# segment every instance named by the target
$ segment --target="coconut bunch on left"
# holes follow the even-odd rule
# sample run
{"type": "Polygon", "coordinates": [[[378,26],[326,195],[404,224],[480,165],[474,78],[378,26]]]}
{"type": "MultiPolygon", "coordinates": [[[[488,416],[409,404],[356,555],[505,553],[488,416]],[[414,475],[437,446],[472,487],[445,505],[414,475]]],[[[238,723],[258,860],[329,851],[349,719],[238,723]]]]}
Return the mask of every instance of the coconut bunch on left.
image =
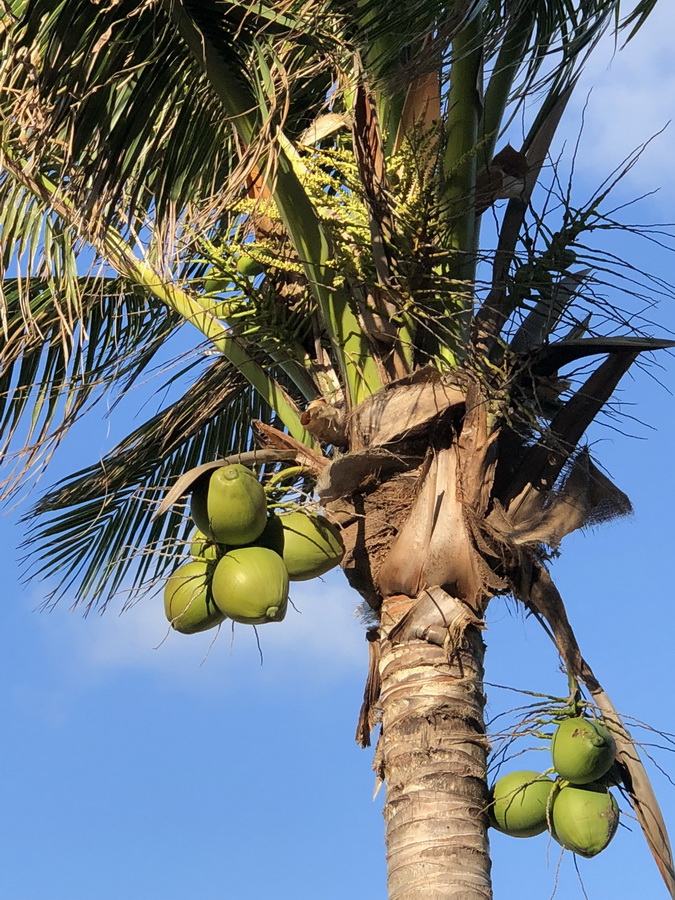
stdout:
{"type": "Polygon", "coordinates": [[[252,470],[242,465],[234,464],[221,467],[199,479],[192,489],[191,516],[196,528],[189,547],[191,561],[181,565],[168,579],[164,591],[164,605],[167,618],[175,630],[185,634],[197,633],[219,625],[227,618],[239,623],[253,625],[282,621],[286,614],[290,581],[304,581],[320,576],[339,564],[344,554],[344,547],[338,530],[323,516],[299,509],[281,514],[269,506],[266,490],[252,470]]]}

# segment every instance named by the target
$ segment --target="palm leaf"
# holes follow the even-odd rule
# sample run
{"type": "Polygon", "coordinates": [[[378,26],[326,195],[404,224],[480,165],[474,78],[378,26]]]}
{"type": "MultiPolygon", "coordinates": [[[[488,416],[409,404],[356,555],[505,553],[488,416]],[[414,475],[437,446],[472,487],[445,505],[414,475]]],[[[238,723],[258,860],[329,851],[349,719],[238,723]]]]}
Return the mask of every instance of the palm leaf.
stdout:
{"type": "MultiPolygon", "coordinates": [[[[340,291],[333,289],[327,263],[334,249],[303,180],[308,166],[292,142],[325,107],[327,88],[334,83],[345,89],[335,97],[334,110],[350,113],[359,66],[353,64],[353,51],[372,52],[369,66],[376,95],[391,98],[394,109],[403,84],[429,67],[438,73],[452,63],[455,88],[461,92],[463,68],[477,73],[476,59],[499,60],[500,47],[517,26],[498,3],[441,3],[418,0],[408,11],[412,29],[401,31],[400,8],[388,2],[355,4],[287,2],[280,13],[276,5],[210,1],[142,5],[126,0],[101,10],[86,0],[28,0],[20,20],[3,37],[7,52],[0,70],[4,154],[15,165],[5,183],[23,203],[37,207],[48,197],[56,218],[67,222],[77,208],[80,231],[128,278],[133,278],[185,319],[196,321],[217,346],[272,404],[287,408],[286,425],[297,419],[294,401],[267,377],[251,349],[257,334],[223,334],[210,302],[176,286],[189,275],[201,277],[199,238],[226,242],[231,231],[233,202],[240,198],[245,177],[260,167],[320,310],[323,330],[313,337],[318,346],[329,336],[355,402],[382,383],[374,358],[381,352],[357,313],[348,282],[340,291]],[[31,172],[31,153],[39,151],[41,168],[31,172]],[[132,244],[141,249],[142,260],[132,256],[132,244]],[[15,91],[25,102],[14,105],[15,91]]],[[[523,149],[533,166],[524,200],[528,198],[584,54],[610,22],[618,4],[604,0],[572,6],[559,0],[532,4],[531,37],[501,87],[494,84],[490,131],[496,132],[503,117],[536,82],[552,85],[523,149]]],[[[492,342],[513,310],[512,297],[502,295],[505,277],[524,219],[526,203],[512,201],[502,228],[493,295],[484,306],[492,342]]],[[[451,191],[455,200],[465,199],[475,181],[479,106],[473,102],[470,140],[445,145],[445,176],[467,169],[451,191]]],[[[4,213],[16,249],[5,252],[5,266],[22,248],[35,257],[45,221],[32,211],[26,218],[4,213]]],[[[276,357],[268,330],[260,344],[274,367],[299,364],[297,349],[289,342],[276,357]]],[[[53,285],[70,287],[75,322],[78,314],[72,248],[53,285]]],[[[58,358],[52,355],[44,364],[54,384],[61,378],[58,358]]],[[[454,249],[469,250],[475,231],[468,227],[454,249]]],[[[388,143],[375,147],[386,175],[388,143]]],[[[445,131],[457,126],[451,106],[446,114],[445,131]]],[[[441,247],[449,234],[440,227],[434,239],[441,247]]],[[[27,359],[23,379],[38,375],[27,359]]]]}
{"type": "MultiPolygon", "coordinates": [[[[254,352],[220,321],[212,302],[182,289],[171,278],[158,271],[158,260],[139,258],[117,230],[103,221],[93,226],[74,205],[71,200],[63,198],[58,188],[45,176],[33,174],[30,163],[17,161],[9,150],[5,150],[4,163],[8,173],[7,182],[16,184],[27,194],[43,200],[43,209],[27,219],[26,225],[18,227],[14,241],[19,244],[24,238],[24,230],[28,227],[31,237],[42,216],[48,218],[54,213],[62,220],[73,222],[69,230],[78,232],[89,240],[99,255],[107,259],[116,270],[140,286],[187,322],[193,325],[234,365],[239,369],[264,400],[275,409],[286,426],[299,439],[311,444],[312,440],[301,424],[296,403],[259,360],[254,359],[254,352]]],[[[65,281],[63,274],[58,281],[59,286],[65,281]]]]}
{"type": "Polygon", "coordinates": [[[169,516],[153,521],[153,513],[167,484],[203,461],[224,455],[229,449],[247,450],[251,441],[252,418],[270,419],[271,411],[263,406],[240,373],[221,359],[211,365],[181,398],[140,426],[97,463],[66,478],[44,495],[26,517],[33,524],[26,544],[28,572],[39,571],[42,578],[54,584],[45,602],[49,604],[67,594],[76,606],[88,597],[87,610],[97,603],[105,606],[120,589],[130,593],[157,580],[169,569],[176,566],[176,557],[180,555],[190,526],[181,509],[173,508],[169,516]]]}
{"type": "Polygon", "coordinates": [[[122,278],[92,277],[79,279],[77,319],[70,321],[50,280],[31,279],[28,286],[20,284],[18,278],[4,281],[2,311],[5,324],[5,340],[0,351],[0,432],[3,438],[3,456],[11,461],[14,444],[19,439],[22,447],[17,451],[13,468],[3,483],[3,495],[7,496],[23,483],[31,470],[46,457],[77,419],[112,388],[119,394],[124,393],[149,365],[181,320],[167,311],[159,315],[148,307],[147,294],[136,285],[122,278]],[[27,314],[32,328],[25,328],[27,314]]]}
{"type": "MultiPolygon", "coordinates": [[[[161,222],[203,199],[215,200],[239,162],[240,153],[231,120],[222,115],[222,102],[161,5],[140,5],[133,0],[95,11],[88,0],[33,0],[26,9],[20,26],[12,31],[12,43],[0,81],[33,94],[40,105],[39,117],[25,110],[21,120],[5,124],[6,134],[17,134],[22,124],[31,126],[44,158],[47,140],[71,180],[68,190],[93,211],[100,210],[120,227],[126,211],[127,222],[139,221],[151,207],[161,222]],[[28,50],[32,62],[17,69],[17,59],[24,59],[28,50]]],[[[240,3],[200,4],[202,19],[232,73],[231,91],[240,83],[243,96],[253,97],[248,83],[258,69],[251,61],[252,39],[260,32],[269,43],[283,43],[292,33],[300,62],[284,60],[296,76],[310,35],[315,52],[325,39],[333,50],[336,39],[314,29],[299,37],[292,17],[278,17],[272,26],[269,15],[258,15],[240,3]]],[[[307,126],[314,112],[305,103],[309,92],[318,106],[331,82],[319,71],[314,78],[300,79],[304,104],[302,112],[294,106],[284,122],[297,135],[307,126]]],[[[241,108],[231,107],[230,116],[241,113],[241,108]]]]}

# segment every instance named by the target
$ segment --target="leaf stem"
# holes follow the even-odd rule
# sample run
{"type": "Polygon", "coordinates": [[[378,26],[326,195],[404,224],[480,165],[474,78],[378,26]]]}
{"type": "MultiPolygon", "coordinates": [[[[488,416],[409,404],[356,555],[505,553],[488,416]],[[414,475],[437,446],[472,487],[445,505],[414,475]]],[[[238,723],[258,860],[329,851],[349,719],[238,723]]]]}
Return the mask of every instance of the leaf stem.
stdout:
{"type": "Polygon", "coordinates": [[[56,186],[44,176],[26,172],[22,164],[4,143],[0,148],[0,163],[15,180],[44,201],[67,222],[71,224],[119,274],[137,283],[195,327],[239,370],[270,407],[275,410],[293,437],[310,447],[316,448],[316,441],[301,425],[298,407],[276,380],[269,375],[251,356],[242,343],[232,336],[203,300],[187,293],[162,277],[148,264],[135,256],[122,236],[110,226],[104,226],[97,237],[92,235],[82,217],[67,199],[60,195],[56,186]]]}

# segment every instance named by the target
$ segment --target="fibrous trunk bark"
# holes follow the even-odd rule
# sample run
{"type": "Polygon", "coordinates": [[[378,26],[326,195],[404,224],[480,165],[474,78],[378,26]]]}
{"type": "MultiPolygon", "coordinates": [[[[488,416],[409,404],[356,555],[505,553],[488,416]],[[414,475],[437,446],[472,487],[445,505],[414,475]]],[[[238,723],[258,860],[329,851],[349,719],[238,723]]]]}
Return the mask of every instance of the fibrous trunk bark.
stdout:
{"type": "MultiPolygon", "coordinates": [[[[486,765],[488,748],[483,717],[483,642],[479,631],[472,625],[465,630],[459,646],[448,657],[448,648],[422,639],[405,639],[400,642],[382,638],[380,660],[382,733],[376,755],[377,774],[386,782],[385,810],[389,898],[395,900],[488,900],[492,897],[487,836],[487,812],[486,765]]],[[[407,598],[393,598],[383,608],[383,627],[388,619],[397,621],[412,602],[407,598]]]]}
{"type": "Polygon", "coordinates": [[[375,705],[382,728],[375,756],[376,775],[386,784],[385,820],[390,900],[488,900],[492,897],[487,834],[488,795],[486,778],[488,748],[484,720],[482,616],[489,598],[505,585],[486,565],[476,547],[472,516],[483,514],[492,481],[494,448],[488,432],[485,404],[469,396],[456,416],[434,429],[427,442],[423,460],[413,475],[389,480],[358,504],[353,500],[354,522],[347,534],[350,551],[343,567],[351,582],[379,612],[378,653],[371,652],[371,666],[357,739],[367,745],[375,705]]]}

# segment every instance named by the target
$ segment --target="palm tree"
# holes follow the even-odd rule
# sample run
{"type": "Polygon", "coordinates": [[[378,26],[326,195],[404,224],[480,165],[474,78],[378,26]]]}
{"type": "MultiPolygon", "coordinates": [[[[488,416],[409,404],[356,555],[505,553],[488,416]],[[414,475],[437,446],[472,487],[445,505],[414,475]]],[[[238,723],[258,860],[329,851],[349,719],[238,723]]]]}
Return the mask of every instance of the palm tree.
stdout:
{"type": "Polygon", "coordinates": [[[613,324],[626,319],[601,290],[619,264],[586,243],[595,229],[621,227],[602,210],[610,184],[577,209],[559,182],[547,154],[585,58],[608,27],[632,37],[655,3],[641,0],[625,15],[617,0],[453,0],[393,4],[385,0],[111,0],[3,0],[0,100],[2,107],[0,210],[3,345],[0,426],[9,462],[3,492],[9,497],[44,467],[66,430],[110,390],[122,394],[191,331],[197,352],[168,376],[172,386],[189,376],[189,389],[138,428],[101,460],[50,488],[32,509],[29,541],[35,566],[56,584],[47,604],[71,589],[86,608],[162,580],[175,565],[190,529],[183,499],[202,472],[237,458],[314,497],[342,530],[346,578],[369,606],[369,672],[356,738],[365,747],[379,724],[374,766],[387,791],[385,810],[390,898],[491,897],[481,628],[488,603],[496,594],[510,594],[547,628],[567,669],[574,704],[583,690],[615,733],[621,779],[671,895],[675,896],[673,863],[662,817],[630,735],[578,647],[547,564],[563,537],[581,526],[627,512],[631,503],[594,463],[582,437],[640,354],[674,345],[613,324]],[[505,133],[519,115],[528,126],[518,149],[506,142],[505,133]]]}

